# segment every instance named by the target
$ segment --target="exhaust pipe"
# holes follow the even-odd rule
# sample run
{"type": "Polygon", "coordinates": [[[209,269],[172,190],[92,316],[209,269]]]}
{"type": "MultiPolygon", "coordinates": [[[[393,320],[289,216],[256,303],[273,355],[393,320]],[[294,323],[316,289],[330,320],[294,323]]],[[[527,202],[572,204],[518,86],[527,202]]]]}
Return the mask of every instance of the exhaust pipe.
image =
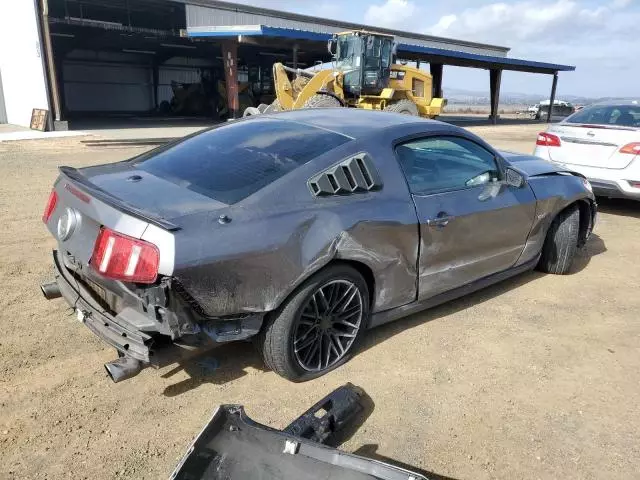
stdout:
{"type": "Polygon", "coordinates": [[[106,371],[114,383],[117,383],[133,377],[139,373],[143,368],[143,363],[133,357],[123,356],[119,358],[104,364],[106,371]]]}
{"type": "Polygon", "coordinates": [[[41,284],[40,288],[46,300],[50,300],[62,297],[61,296],[61,292],[57,283],[57,282],[53,281],[48,283],[41,284]]]}

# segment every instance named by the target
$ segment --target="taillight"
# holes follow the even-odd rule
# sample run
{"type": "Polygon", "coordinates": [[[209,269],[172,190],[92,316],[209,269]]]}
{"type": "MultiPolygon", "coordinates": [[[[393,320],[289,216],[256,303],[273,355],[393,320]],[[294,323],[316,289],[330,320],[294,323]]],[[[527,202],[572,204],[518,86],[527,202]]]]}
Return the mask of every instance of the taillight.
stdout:
{"type": "Polygon", "coordinates": [[[140,283],[153,283],[157,278],[159,262],[159,249],[153,244],[118,233],[104,227],[100,231],[96,241],[91,259],[91,266],[102,275],[112,279],[140,283]]]}
{"type": "Polygon", "coordinates": [[[555,147],[560,147],[561,145],[559,136],[544,132],[539,133],[537,138],[536,145],[540,146],[555,147]]]}
{"type": "Polygon", "coordinates": [[[43,222],[46,223],[48,222],[56,207],[58,200],[58,196],[56,191],[52,190],[46,204],[42,219],[43,222]]]}
{"type": "Polygon", "coordinates": [[[619,151],[620,153],[636,155],[640,154],[640,142],[632,142],[622,147],[619,151]]]}

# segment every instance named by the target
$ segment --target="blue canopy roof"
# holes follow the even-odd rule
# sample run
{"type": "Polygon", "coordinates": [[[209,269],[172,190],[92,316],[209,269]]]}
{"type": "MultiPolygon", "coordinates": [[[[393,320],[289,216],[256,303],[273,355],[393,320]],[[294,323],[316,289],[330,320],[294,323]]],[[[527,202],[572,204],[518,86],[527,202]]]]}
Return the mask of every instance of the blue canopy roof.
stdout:
{"type": "MultiPolygon", "coordinates": [[[[514,58],[477,54],[447,49],[436,48],[413,44],[399,43],[397,49],[398,55],[426,61],[437,61],[445,64],[479,68],[494,68],[506,70],[515,70],[536,73],[552,73],[560,71],[575,71],[575,66],[550,63],[514,58]]],[[[246,36],[257,36],[286,38],[311,41],[326,42],[332,37],[331,33],[316,32],[291,28],[272,27],[265,25],[236,25],[232,26],[192,27],[187,29],[187,37],[206,37],[231,38],[239,35],[246,36]]]]}

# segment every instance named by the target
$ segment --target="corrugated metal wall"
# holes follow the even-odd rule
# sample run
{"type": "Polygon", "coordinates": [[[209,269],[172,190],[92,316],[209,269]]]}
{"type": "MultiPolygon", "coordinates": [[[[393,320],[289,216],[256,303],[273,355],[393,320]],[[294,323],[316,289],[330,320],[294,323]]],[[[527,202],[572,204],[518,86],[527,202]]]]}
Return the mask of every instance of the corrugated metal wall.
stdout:
{"type": "Polygon", "coordinates": [[[8,122],[6,112],[4,96],[2,84],[2,78],[1,69],[0,72],[0,124],[4,124],[8,122]]]}
{"type": "MultiPolygon", "coordinates": [[[[225,26],[242,25],[263,25],[282,28],[290,28],[323,33],[334,33],[350,29],[349,27],[332,26],[309,22],[292,20],[271,16],[226,9],[193,5],[186,5],[187,27],[225,26]]],[[[450,40],[425,40],[409,36],[396,36],[396,40],[400,43],[452,50],[477,54],[505,57],[507,52],[501,47],[495,48],[458,44],[450,40]]]]}
{"type": "MultiPolygon", "coordinates": [[[[66,109],[71,112],[147,112],[154,109],[153,84],[153,73],[149,59],[143,56],[123,53],[74,50],[65,60],[63,67],[64,89],[66,109]]],[[[172,81],[183,83],[199,83],[201,78],[200,70],[212,65],[211,61],[182,57],[173,57],[159,68],[158,89],[158,102],[170,101],[174,95],[171,86],[172,81]]]]}
{"type": "Polygon", "coordinates": [[[105,64],[78,60],[64,62],[64,90],[67,109],[72,112],[106,112],[113,111],[136,112],[148,111],[153,107],[152,88],[152,73],[149,67],[141,66],[105,64]]]}
{"type": "Polygon", "coordinates": [[[149,59],[136,55],[111,52],[101,52],[82,50],[75,50],[68,55],[63,64],[64,92],[66,109],[71,112],[141,112],[148,111],[153,108],[152,82],[152,71],[149,59]]]}

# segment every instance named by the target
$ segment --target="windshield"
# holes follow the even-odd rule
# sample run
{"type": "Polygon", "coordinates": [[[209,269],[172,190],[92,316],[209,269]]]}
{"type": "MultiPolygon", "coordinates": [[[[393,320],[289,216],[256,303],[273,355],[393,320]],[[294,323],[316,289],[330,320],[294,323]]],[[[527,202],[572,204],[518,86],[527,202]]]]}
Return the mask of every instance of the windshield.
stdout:
{"type": "Polygon", "coordinates": [[[568,117],[564,122],[568,123],[602,125],[629,127],[640,127],[640,105],[626,105],[593,105],[585,108],[568,117]]]}
{"type": "Polygon", "coordinates": [[[272,119],[255,119],[229,124],[203,132],[168,147],[152,151],[134,160],[135,166],[154,175],[227,204],[238,202],[300,166],[348,141],[348,137],[336,133],[297,123],[272,119]]]}
{"type": "Polygon", "coordinates": [[[360,64],[362,53],[362,42],[360,36],[350,35],[340,35],[337,40],[336,61],[338,69],[345,71],[349,69],[360,68],[360,64]]]}

